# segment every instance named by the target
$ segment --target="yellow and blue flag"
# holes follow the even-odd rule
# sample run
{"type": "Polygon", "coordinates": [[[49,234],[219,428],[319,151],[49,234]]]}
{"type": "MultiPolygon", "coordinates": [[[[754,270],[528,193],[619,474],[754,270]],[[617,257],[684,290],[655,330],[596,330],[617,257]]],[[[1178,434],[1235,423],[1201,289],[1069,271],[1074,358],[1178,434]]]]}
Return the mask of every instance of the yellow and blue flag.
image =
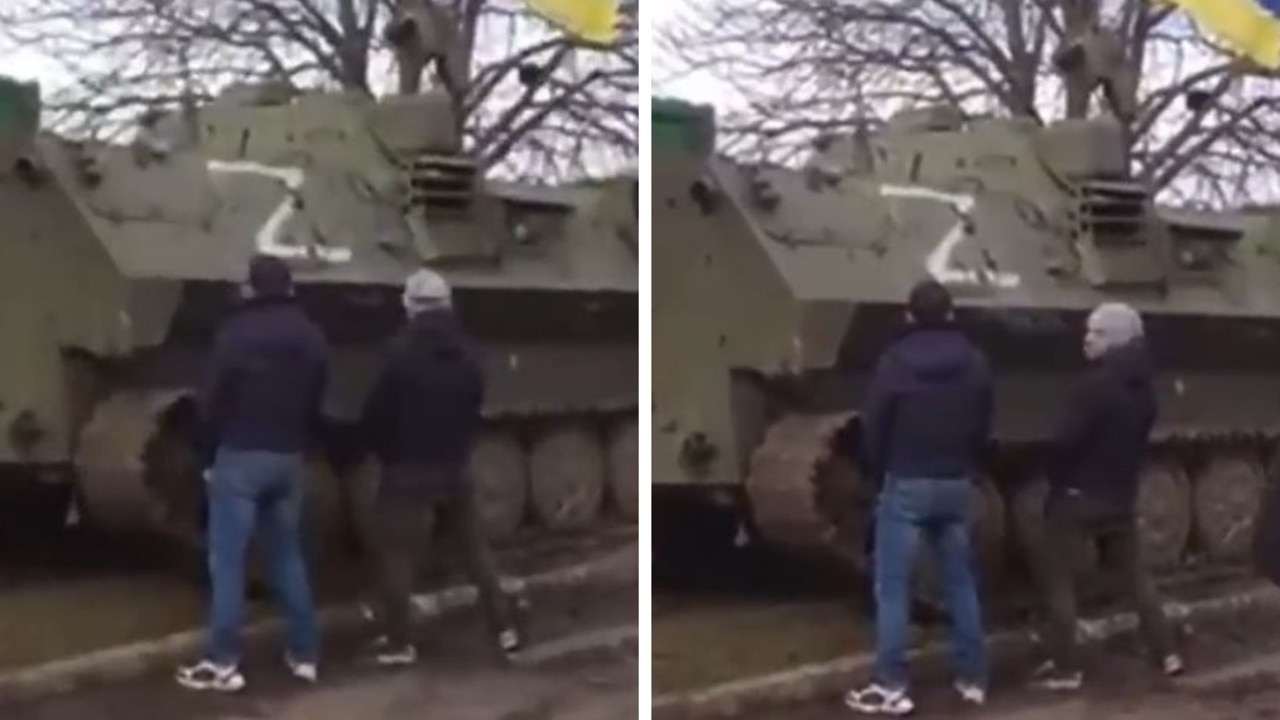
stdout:
{"type": "Polygon", "coordinates": [[[1163,0],[1186,12],[1207,33],[1217,38],[1236,52],[1267,68],[1274,69],[1280,68],[1280,0],[1163,0]]]}
{"type": "Polygon", "coordinates": [[[531,11],[570,34],[592,43],[611,44],[617,40],[619,25],[618,0],[524,0],[531,11]]]}

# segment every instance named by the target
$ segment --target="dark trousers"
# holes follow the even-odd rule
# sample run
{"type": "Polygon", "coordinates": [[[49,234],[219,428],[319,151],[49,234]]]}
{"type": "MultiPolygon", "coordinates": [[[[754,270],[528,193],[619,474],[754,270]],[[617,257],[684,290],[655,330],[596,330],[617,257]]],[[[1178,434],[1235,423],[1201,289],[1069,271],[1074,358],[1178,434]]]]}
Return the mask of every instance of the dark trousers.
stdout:
{"type": "Polygon", "coordinates": [[[1076,638],[1078,613],[1075,583],[1076,555],[1085,542],[1096,539],[1105,565],[1123,584],[1139,615],[1140,633],[1149,653],[1157,660],[1173,652],[1173,640],[1170,627],[1143,559],[1136,521],[1134,516],[1107,512],[1079,494],[1054,499],[1046,506],[1045,532],[1033,559],[1047,615],[1045,630],[1048,651],[1056,666],[1065,673],[1081,670],[1076,638]]]}
{"type": "Polygon", "coordinates": [[[484,539],[473,487],[462,468],[450,465],[416,464],[393,466],[384,470],[374,504],[373,513],[381,612],[379,620],[391,646],[397,647],[411,642],[411,596],[420,557],[431,539],[437,518],[445,523],[454,543],[461,552],[466,570],[478,590],[480,601],[490,627],[496,632],[512,627],[512,610],[501,586],[495,560],[484,539]]]}

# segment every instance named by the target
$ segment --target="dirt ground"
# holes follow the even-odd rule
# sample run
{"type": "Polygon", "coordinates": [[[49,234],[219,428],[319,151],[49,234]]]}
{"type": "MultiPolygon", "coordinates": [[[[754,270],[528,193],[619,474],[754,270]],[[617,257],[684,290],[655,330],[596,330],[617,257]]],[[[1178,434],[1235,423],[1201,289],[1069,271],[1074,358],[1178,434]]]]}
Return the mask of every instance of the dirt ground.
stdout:
{"type": "MultiPolygon", "coordinates": [[[[309,687],[296,682],[282,669],[277,649],[248,657],[242,667],[250,685],[240,694],[194,693],[178,687],[167,673],[32,703],[0,705],[0,716],[8,720],[106,720],[151,717],[167,720],[410,720],[428,716],[464,720],[630,720],[638,714],[638,668],[634,646],[598,651],[534,666],[507,666],[496,656],[477,612],[468,612],[431,623],[422,628],[419,665],[409,669],[390,671],[375,667],[361,650],[365,637],[329,638],[319,686],[309,687]]],[[[536,598],[526,620],[531,647],[598,629],[637,624],[638,610],[636,587],[583,590],[572,589],[536,598]]]]}

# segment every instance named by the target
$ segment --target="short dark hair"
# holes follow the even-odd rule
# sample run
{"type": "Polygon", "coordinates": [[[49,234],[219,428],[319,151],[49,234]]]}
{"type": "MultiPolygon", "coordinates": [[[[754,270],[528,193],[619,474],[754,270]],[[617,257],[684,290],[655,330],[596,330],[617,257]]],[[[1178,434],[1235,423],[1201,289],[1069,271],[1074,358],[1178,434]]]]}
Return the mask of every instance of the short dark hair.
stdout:
{"type": "Polygon", "coordinates": [[[911,291],[908,298],[907,309],[916,322],[922,325],[931,326],[943,324],[948,320],[953,310],[953,299],[949,290],[939,282],[933,279],[926,279],[916,284],[911,291]]]}
{"type": "Polygon", "coordinates": [[[249,269],[249,284],[255,294],[264,297],[286,297],[292,292],[293,286],[292,274],[287,264],[280,258],[272,255],[258,254],[251,259],[249,269]]]}

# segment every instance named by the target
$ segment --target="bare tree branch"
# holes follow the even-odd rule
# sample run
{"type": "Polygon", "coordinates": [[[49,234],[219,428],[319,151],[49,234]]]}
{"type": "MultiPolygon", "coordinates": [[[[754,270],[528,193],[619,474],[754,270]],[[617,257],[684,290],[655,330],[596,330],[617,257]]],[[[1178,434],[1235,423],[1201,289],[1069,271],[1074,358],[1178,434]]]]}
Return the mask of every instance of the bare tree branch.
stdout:
{"type": "Polygon", "coordinates": [[[1277,94],[1273,79],[1226,55],[1172,8],[1139,0],[709,0],[699,8],[685,10],[685,22],[658,30],[659,63],[682,75],[702,74],[729,91],[719,101],[725,151],[751,161],[793,162],[805,155],[816,136],[881,123],[898,110],[923,104],[948,103],[969,113],[1029,117],[1042,124],[1065,118],[1072,103],[1082,112],[1101,101],[1087,86],[1070,91],[1054,64],[1054,54],[1095,25],[1115,33],[1123,49],[1121,69],[1137,83],[1129,131],[1136,174],[1151,181],[1168,198],[1207,197],[1250,203],[1280,183],[1280,173],[1269,159],[1280,122],[1280,103],[1257,101],[1277,94]]]}
{"type": "MultiPolygon", "coordinates": [[[[302,88],[329,88],[375,94],[393,89],[391,52],[382,34],[394,8],[394,0],[8,0],[0,10],[0,38],[46,55],[61,66],[69,82],[45,90],[48,116],[58,130],[74,134],[113,135],[129,127],[141,109],[209,101],[232,83],[276,81],[302,88]]],[[[449,0],[465,62],[463,96],[457,100],[469,151],[498,173],[526,177],[533,165],[551,174],[616,171],[618,162],[634,162],[638,140],[638,64],[634,32],[627,32],[615,48],[583,47],[531,15],[515,0],[449,0]]]]}

